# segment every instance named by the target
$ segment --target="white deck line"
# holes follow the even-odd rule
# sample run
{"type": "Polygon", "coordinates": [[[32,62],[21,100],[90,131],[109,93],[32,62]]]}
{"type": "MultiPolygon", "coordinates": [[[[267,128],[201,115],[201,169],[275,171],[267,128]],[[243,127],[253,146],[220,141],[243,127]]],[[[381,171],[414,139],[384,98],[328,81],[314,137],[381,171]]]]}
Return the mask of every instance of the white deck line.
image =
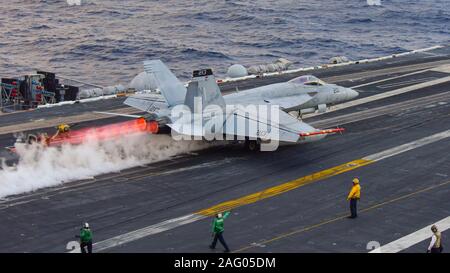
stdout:
{"type": "Polygon", "coordinates": [[[355,89],[367,86],[379,83],[396,79],[413,75],[423,73],[432,69],[426,69],[402,75],[381,79],[379,80],[366,83],[354,86],[349,87],[355,89]]]}
{"type": "MultiPolygon", "coordinates": [[[[350,65],[355,64],[374,62],[388,59],[418,53],[429,51],[444,47],[440,45],[430,47],[396,54],[380,57],[369,59],[364,59],[338,64],[328,64],[322,65],[303,68],[300,68],[279,72],[265,73],[261,75],[264,77],[269,76],[273,76],[283,74],[297,73],[298,72],[319,69],[350,65]]],[[[229,78],[221,79],[221,82],[231,82],[249,79],[257,77],[254,75],[247,76],[236,78],[229,78]]]]}
{"type": "MultiPolygon", "coordinates": [[[[397,253],[410,247],[427,239],[430,239],[432,234],[431,231],[431,227],[433,224],[431,224],[427,226],[410,234],[400,238],[383,246],[382,246],[371,251],[368,253],[397,253]]],[[[438,230],[442,232],[450,228],[450,216],[434,223],[438,228],[438,230]]],[[[424,248],[424,253],[426,250],[424,248]]]]}
{"type": "Polygon", "coordinates": [[[324,113],[317,113],[305,115],[304,118],[308,118],[321,115],[327,113],[332,112],[351,107],[356,106],[367,103],[386,98],[402,94],[424,88],[436,85],[450,81],[450,76],[441,78],[434,80],[405,87],[386,92],[381,93],[371,96],[346,102],[332,107],[324,113]]]}

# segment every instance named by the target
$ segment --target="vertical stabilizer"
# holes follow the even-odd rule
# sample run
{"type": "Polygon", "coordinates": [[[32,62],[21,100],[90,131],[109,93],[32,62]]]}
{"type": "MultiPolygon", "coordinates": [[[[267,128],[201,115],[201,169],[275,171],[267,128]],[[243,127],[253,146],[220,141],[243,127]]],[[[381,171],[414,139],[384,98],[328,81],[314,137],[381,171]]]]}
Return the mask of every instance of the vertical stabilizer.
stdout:
{"type": "Polygon", "coordinates": [[[194,98],[200,98],[202,102],[203,109],[209,105],[216,105],[222,108],[225,106],[225,102],[223,98],[219,87],[216,82],[215,78],[211,69],[206,69],[202,70],[197,70],[193,72],[193,78],[188,86],[186,95],[184,103],[192,110],[194,109],[194,98]]]}
{"type": "Polygon", "coordinates": [[[179,81],[176,77],[167,67],[161,60],[149,60],[144,62],[144,71],[149,74],[153,75],[155,79],[157,87],[161,92],[169,106],[169,107],[183,103],[186,95],[186,89],[183,83],[179,81]]]}

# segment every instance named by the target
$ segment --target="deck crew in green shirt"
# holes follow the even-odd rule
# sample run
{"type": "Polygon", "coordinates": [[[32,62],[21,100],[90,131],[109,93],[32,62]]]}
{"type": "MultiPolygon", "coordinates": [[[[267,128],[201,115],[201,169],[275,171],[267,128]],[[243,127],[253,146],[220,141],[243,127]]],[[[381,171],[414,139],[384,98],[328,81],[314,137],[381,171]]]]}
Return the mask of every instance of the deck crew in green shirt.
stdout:
{"type": "Polygon", "coordinates": [[[214,219],[212,227],[212,230],[214,238],[212,243],[210,246],[211,249],[215,249],[216,244],[218,239],[225,249],[224,253],[225,252],[230,252],[230,251],[225,241],[223,236],[224,228],[224,221],[230,214],[230,212],[226,212],[224,213],[218,213],[214,219]]]}
{"type": "Polygon", "coordinates": [[[78,236],[76,236],[80,238],[80,244],[81,252],[84,253],[92,253],[92,231],[91,231],[88,223],[85,223],[81,229],[80,230],[80,235],[78,236]],[[86,249],[87,247],[87,251],[86,249]]]}

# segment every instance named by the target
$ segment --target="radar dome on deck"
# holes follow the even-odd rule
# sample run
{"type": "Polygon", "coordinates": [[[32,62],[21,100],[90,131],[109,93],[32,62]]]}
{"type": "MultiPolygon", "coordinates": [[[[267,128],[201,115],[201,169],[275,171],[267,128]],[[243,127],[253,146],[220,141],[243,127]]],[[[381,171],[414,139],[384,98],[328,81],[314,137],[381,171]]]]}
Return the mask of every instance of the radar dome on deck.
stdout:
{"type": "Polygon", "coordinates": [[[247,76],[248,75],[247,70],[243,65],[237,64],[233,64],[235,65],[230,66],[227,71],[227,76],[231,78],[235,78],[247,76]]]}

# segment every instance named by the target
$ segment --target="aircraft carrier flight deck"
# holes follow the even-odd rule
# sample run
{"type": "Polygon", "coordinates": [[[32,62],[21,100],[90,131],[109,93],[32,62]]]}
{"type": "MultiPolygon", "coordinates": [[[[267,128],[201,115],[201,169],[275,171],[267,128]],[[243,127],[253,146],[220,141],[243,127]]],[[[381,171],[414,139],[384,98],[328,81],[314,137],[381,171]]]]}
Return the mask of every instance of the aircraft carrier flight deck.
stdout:
{"type": "MultiPolygon", "coordinates": [[[[248,152],[239,145],[219,146],[176,156],[166,160],[4,198],[0,200],[0,232],[9,235],[0,237],[0,252],[67,252],[66,246],[74,237],[83,221],[88,221],[95,231],[94,252],[221,252],[220,248],[209,250],[211,223],[214,213],[230,210],[232,214],[227,218],[225,236],[232,252],[369,252],[372,244],[385,246],[385,252],[424,252],[429,240],[409,241],[404,237],[450,216],[450,45],[431,50],[373,62],[331,67],[219,84],[224,94],[286,80],[305,74],[311,74],[327,82],[353,88],[359,92],[358,98],[333,107],[325,113],[306,116],[304,121],[318,128],[344,127],[346,132],[327,137],[323,141],[298,145],[284,146],[273,152],[248,152]],[[358,219],[348,219],[348,203],[346,199],[353,177],[360,178],[362,190],[358,219]],[[403,248],[390,247],[398,240],[403,240],[403,248]]],[[[127,117],[111,117],[93,113],[97,111],[137,114],[141,111],[122,105],[125,97],[0,115],[0,145],[6,147],[15,144],[14,132],[50,131],[61,122],[77,123],[79,128],[102,125],[127,120],[127,117]]],[[[11,164],[18,160],[4,149],[0,154],[11,164]]],[[[443,230],[443,245],[450,245],[450,233],[443,230]]]]}

